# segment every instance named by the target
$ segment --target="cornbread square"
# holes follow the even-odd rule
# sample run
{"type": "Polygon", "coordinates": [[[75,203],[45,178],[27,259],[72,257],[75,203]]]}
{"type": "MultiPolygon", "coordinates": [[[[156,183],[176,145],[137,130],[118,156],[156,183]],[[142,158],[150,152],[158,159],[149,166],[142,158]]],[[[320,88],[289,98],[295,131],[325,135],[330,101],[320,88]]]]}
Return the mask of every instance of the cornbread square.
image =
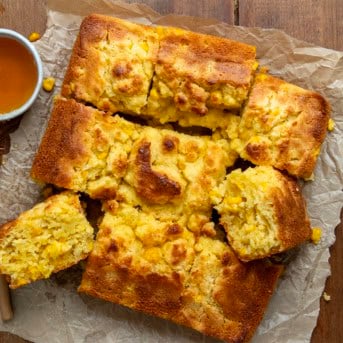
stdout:
{"type": "Polygon", "coordinates": [[[270,165],[282,170],[286,170],[291,174],[298,177],[309,178],[313,172],[317,158],[319,154],[321,145],[324,140],[327,129],[330,112],[330,106],[322,96],[317,93],[301,88],[269,75],[261,73],[256,78],[247,102],[242,114],[242,119],[238,127],[238,137],[234,144],[241,157],[258,165],[270,165]]]}
{"type": "Polygon", "coordinates": [[[148,105],[146,113],[163,122],[177,122],[182,126],[203,126],[213,129],[220,127],[225,128],[229,126],[232,119],[232,113],[238,113],[247,97],[257,63],[255,59],[256,49],[252,46],[223,38],[191,32],[176,28],[158,27],[160,43],[153,82],[153,86],[149,96],[148,105]]]}
{"type": "Polygon", "coordinates": [[[90,103],[100,109],[113,112],[121,111],[127,113],[141,113],[142,108],[146,106],[149,89],[153,74],[154,64],[156,59],[158,47],[158,36],[154,29],[150,27],[136,24],[116,18],[96,14],[92,14],[84,19],[81,25],[79,34],[75,43],[62,88],[62,96],[71,97],[83,102],[90,103]]]}
{"type": "Polygon", "coordinates": [[[168,212],[182,213],[188,215],[200,211],[206,215],[211,216],[212,206],[210,195],[210,191],[224,180],[226,173],[226,168],[234,164],[237,155],[232,153],[229,143],[223,139],[214,140],[210,137],[191,136],[164,129],[159,130],[145,126],[140,136],[133,144],[129,160],[128,171],[124,178],[125,183],[120,188],[117,196],[125,198],[126,203],[130,201],[134,204],[154,206],[168,212]],[[129,190],[128,185],[134,190],[135,196],[129,190]]]}
{"type": "Polygon", "coordinates": [[[133,142],[133,136],[139,136],[140,127],[117,116],[113,117],[105,113],[72,100],[58,99],[55,103],[48,125],[34,160],[31,172],[32,178],[39,182],[51,184],[60,187],[89,194],[93,198],[97,199],[114,198],[119,182],[126,174],[129,155],[131,151],[133,142]]]}
{"type": "Polygon", "coordinates": [[[22,213],[18,218],[0,227],[0,272],[8,277],[11,288],[17,288],[37,280],[48,278],[51,274],[67,268],[86,258],[93,247],[93,229],[85,217],[78,195],[67,191],[51,197],[27,211],[22,213]]]}
{"type": "Polygon", "coordinates": [[[237,155],[231,148],[228,140],[219,138],[192,136],[175,132],[171,130],[153,128],[131,123],[117,116],[112,116],[71,100],[58,99],[56,102],[46,131],[33,163],[31,174],[34,179],[38,181],[77,191],[85,192],[93,198],[102,199],[113,199],[117,197],[119,186],[124,189],[125,184],[133,187],[133,191],[144,202],[164,206],[168,203],[173,205],[175,210],[182,211],[187,205],[190,211],[202,208],[211,211],[209,191],[225,179],[226,167],[233,165],[237,155]]]}
{"type": "Polygon", "coordinates": [[[88,260],[79,291],[109,301],[119,304],[187,326],[206,334],[230,342],[248,342],[261,320],[283,267],[262,262],[254,262],[247,264],[240,262],[232,252],[229,246],[217,237],[212,223],[207,223],[208,229],[205,234],[194,234],[186,225],[186,218],[181,216],[178,220],[170,221],[158,220],[159,214],[147,214],[140,209],[119,202],[116,206],[111,206],[111,211],[107,211],[100,226],[94,249],[88,260]]]}
{"type": "MultiPolygon", "coordinates": [[[[225,181],[217,190],[218,194],[211,194],[220,199],[216,208],[220,215],[220,222],[225,229],[229,243],[240,259],[246,261],[263,258],[289,249],[310,239],[311,235],[310,223],[306,211],[305,201],[295,180],[268,166],[249,168],[244,171],[237,169],[228,175],[225,181]]],[[[213,198],[213,202],[218,201],[213,198]]]]}

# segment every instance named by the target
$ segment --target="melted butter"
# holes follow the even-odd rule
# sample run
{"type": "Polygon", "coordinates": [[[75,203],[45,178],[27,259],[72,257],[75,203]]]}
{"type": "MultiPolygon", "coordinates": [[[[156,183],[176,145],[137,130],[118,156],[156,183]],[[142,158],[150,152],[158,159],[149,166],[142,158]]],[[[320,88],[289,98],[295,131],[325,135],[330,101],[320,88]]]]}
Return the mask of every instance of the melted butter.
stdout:
{"type": "Polygon", "coordinates": [[[4,37],[0,37],[0,115],[16,109],[22,106],[31,96],[34,90],[38,77],[36,65],[33,57],[24,46],[17,42],[16,40],[4,37]]]}

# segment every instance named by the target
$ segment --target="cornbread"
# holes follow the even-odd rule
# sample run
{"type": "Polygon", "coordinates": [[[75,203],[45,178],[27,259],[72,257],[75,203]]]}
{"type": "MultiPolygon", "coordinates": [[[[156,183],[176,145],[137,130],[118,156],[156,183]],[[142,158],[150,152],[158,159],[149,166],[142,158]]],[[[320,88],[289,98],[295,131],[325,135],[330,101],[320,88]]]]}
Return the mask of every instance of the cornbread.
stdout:
{"type": "MultiPolygon", "coordinates": [[[[230,247],[215,236],[215,230],[198,236],[188,229],[185,218],[181,216],[177,221],[158,220],[158,213],[154,216],[124,203],[108,208],[100,227],[95,246],[88,260],[79,291],[109,301],[116,303],[193,328],[205,334],[231,342],[247,342],[252,336],[262,317],[283,267],[262,262],[254,262],[247,264],[240,262],[231,251],[230,247]]],[[[213,227],[213,223],[207,223],[207,226],[213,227]]]]}
{"type": "Polygon", "coordinates": [[[33,163],[31,175],[35,180],[71,190],[85,192],[93,198],[103,199],[108,198],[114,198],[119,183],[126,173],[128,156],[132,148],[133,135],[139,136],[139,126],[122,119],[118,116],[114,117],[72,100],[57,99],[44,136],[33,163]]]}
{"type": "Polygon", "coordinates": [[[311,235],[310,223],[306,213],[305,202],[295,180],[268,166],[249,168],[244,171],[237,169],[230,173],[222,185],[214,191],[213,201],[218,203],[218,193],[222,195],[221,200],[216,207],[220,215],[220,222],[225,229],[230,245],[241,260],[248,261],[265,257],[287,250],[310,239],[311,235]]]}
{"type": "Polygon", "coordinates": [[[238,130],[238,139],[234,141],[234,146],[239,153],[241,157],[258,165],[270,165],[282,170],[286,170],[291,174],[298,177],[307,178],[311,176],[327,130],[330,112],[330,107],[324,98],[317,93],[301,88],[269,75],[261,73],[256,78],[246,105],[242,113],[242,118],[238,130]]]}
{"type": "Polygon", "coordinates": [[[0,273],[8,276],[11,288],[16,288],[37,280],[47,278],[53,273],[67,268],[87,257],[93,246],[93,229],[87,221],[77,195],[70,192],[63,193],[53,196],[20,215],[17,219],[1,226],[0,231],[0,273]]]}
{"type": "Polygon", "coordinates": [[[329,120],[330,107],[321,96],[261,72],[256,77],[255,47],[223,38],[195,33],[172,27],[150,27],[131,23],[120,19],[93,14],[83,20],[63,83],[61,95],[56,99],[47,129],[33,163],[31,174],[36,181],[66,189],[65,193],[50,198],[5,227],[3,241],[0,234],[0,273],[10,275],[12,287],[17,287],[77,262],[75,251],[84,258],[92,248],[91,229],[83,215],[77,196],[70,191],[85,193],[103,209],[94,248],[90,254],[79,291],[190,327],[203,333],[230,342],[248,342],[252,337],[263,315],[283,268],[265,257],[282,252],[308,240],[319,242],[320,233],[316,228],[311,230],[303,198],[295,180],[272,167],[277,168],[297,177],[310,178],[326,131],[333,129],[334,123],[329,120]],[[234,164],[238,156],[259,166],[242,171],[234,164]],[[29,215],[32,211],[42,226],[27,223],[35,222],[29,215]],[[50,201],[54,203],[46,209],[36,211],[50,201]],[[69,198],[76,199],[77,206],[69,205],[69,198]],[[10,242],[1,252],[4,238],[10,242]],[[13,250],[13,240],[22,250],[13,250]],[[15,255],[8,254],[9,245],[15,255]]]}
{"type": "Polygon", "coordinates": [[[203,126],[213,129],[220,127],[227,128],[230,124],[232,113],[238,113],[247,97],[257,63],[255,59],[255,47],[220,37],[211,36],[187,31],[178,28],[158,27],[160,42],[152,88],[149,96],[148,105],[146,113],[162,122],[178,121],[181,126],[203,126]]]}
{"type": "Polygon", "coordinates": [[[118,116],[112,116],[71,100],[58,99],[56,103],[43,139],[33,163],[31,175],[36,180],[76,191],[84,192],[97,199],[116,199],[119,185],[124,189],[126,184],[132,187],[134,191],[144,202],[164,206],[169,202],[181,211],[184,201],[192,209],[201,207],[211,212],[209,191],[225,179],[226,167],[233,165],[237,155],[230,147],[229,142],[224,139],[207,137],[191,136],[164,129],[158,129],[134,124],[118,116]]]}
{"type": "Polygon", "coordinates": [[[175,28],[149,27],[106,16],[91,14],[82,22],[62,88],[62,96],[75,99],[84,103],[91,103],[99,109],[114,112],[121,112],[152,117],[163,123],[177,120],[181,126],[203,126],[211,129],[229,127],[233,113],[238,113],[247,96],[254,72],[257,67],[255,47],[223,38],[195,33],[175,28]],[[153,86],[150,92],[149,87],[153,81],[153,86]]]}
{"type": "Polygon", "coordinates": [[[153,66],[156,59],[158,47],[158,36],[153,28],[128,22],[120,19],[101,15],[93,14],[83,19],[73,50],[62,88],[62,96],[67,97],[72,97],[80,101],[91,103],[99,109],[113,112],[122,111],[122,112],[139,114],[146,105],[149,89],[153,74],[153,66]]]}

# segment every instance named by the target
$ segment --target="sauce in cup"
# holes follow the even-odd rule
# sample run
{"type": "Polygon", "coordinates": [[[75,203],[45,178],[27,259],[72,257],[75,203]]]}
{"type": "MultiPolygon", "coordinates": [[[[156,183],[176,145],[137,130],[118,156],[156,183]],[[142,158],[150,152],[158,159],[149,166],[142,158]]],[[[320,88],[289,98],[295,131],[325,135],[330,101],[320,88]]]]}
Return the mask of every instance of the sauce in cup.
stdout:
{"type": "Polygon", "coordinates": [[[0,115],[10,112],[21,107],[32,95],[36,87],[38,76],[37,67],[33,55],[20,43],[14,39],[6,37],[0,37],[0,115]]]}

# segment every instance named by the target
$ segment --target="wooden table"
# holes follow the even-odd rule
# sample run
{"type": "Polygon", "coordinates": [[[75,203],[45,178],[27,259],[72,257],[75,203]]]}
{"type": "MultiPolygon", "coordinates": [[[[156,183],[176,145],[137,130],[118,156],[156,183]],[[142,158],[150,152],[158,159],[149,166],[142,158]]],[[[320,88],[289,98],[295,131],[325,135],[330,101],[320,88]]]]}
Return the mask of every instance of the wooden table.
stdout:
{"type": "MultiPolygon", "coordinates": [[[[133,1],[126,2],[142,2],[150,6],[162,14],[172,13],[216,18],[230,24],[282,29],[294,37],[315,43],[321,46],[338,50],[343,50],[343,0],[290,0],[286,1],[274,0],[149,0],[133,1]]],[[[332,275],[328,280],[326,286],[326,292],[331,295],[331,302],[321,301],[321,308],[318,323],[312,337],[312,343],[343,343],[343,272],[340,267],[340,263],[343,259],[343,237],[342,226],[336,229],[337,241],[331,249],[331,257],[330,262],[332,270],[332,275]]],[[[44,5],[44,0],[0,0],[0,27],[12,28],[26,35],[33,31],[44,32],[46,19],[44,5]]],[[[6,333],[0,333],[0,343],[20,343],[27,342],[20,338],[6,333]]],[[[8,149],[9,143],[8,136],[4,135],[4,127],[0,125],[0,154],[8,149]]],[[[12,123],[14,129],[17,123],[12,123]]]]}

